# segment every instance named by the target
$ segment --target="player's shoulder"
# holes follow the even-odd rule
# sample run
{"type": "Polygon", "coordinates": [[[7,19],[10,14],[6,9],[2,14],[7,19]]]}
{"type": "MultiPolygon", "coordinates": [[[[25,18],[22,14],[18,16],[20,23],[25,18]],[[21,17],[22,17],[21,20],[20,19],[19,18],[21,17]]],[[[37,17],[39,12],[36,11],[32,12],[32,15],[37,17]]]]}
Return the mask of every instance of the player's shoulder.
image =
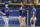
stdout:
{"type": "Polygon", "coordinates": [[[9,6],[7,9],[10,10],[9,6]]]}
{"type": "Polygon", "coordinates": [[[10,9],[9,6],[8,9],[10,9]]]}
{"type": "Polygon", "coordinates": [[[36,11],[36,9],[33,10],[36,11]]]}
{"type": "Polygon", "coordinates": [[[31,10],[36,11],[36,9],[33,9],[31,10]]]}

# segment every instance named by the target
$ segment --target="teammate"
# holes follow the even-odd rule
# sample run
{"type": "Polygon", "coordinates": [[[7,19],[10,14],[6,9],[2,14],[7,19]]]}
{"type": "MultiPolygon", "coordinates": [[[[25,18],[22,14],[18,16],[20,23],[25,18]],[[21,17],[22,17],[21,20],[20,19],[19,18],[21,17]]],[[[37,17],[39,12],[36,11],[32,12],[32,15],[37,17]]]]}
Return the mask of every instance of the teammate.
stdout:
{"type": "MultiPolygon", "coordinates": [[[[8,15],[9,17],[9,12],[10,8],[8,6],[8,2],[6,2],[5,5],[6,6],[2,9],[1,9],[0,13],[4,15],[2,17],[5,23],[4,27],[8,27],[8,17],[9,19],[8,15]]],[[[10,12],[11,12],[11,11],[10,10],[10,12]]]]}
{"type": "Polygon", "coordinates": [[[31,12],[31,17],[30,24],[31,22],[31,27],[35,27],[36,17],[36,7],[35,9],[36,5],[34,3],[32,7],[33,7],[33,8],[31,12]]]}
{"type": "Polygon", "coordinates": [[[20,3],[22,4],[20,9],[19,10],[20,14],[19,18],[20,17],[19,21],[20,23],[20,27],[25,27],[26,26],[25,19],[25,8],[24,10],[25,4],[24,3],[20,3]]]}

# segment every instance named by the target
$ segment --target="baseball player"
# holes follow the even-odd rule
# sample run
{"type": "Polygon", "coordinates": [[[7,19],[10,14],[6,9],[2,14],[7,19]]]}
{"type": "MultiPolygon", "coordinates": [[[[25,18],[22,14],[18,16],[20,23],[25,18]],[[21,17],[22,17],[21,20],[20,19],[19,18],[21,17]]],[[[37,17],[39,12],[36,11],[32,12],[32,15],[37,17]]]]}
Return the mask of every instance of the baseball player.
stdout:
{"type": "Polygon", "coordinates": [[[24,10],[25,4],[24,3],[20,3],[22,4],[20,10],[19,8],[20,16],[19,17],[20,27],[25,27],[26,24],[25,19],[25,8],[24,10]]]}
{"type": "Polygon", "coordinates": [[[8,12],[11,12],[9,7],[8,6],[8,2],[6,2],[5,5],[5,7],[1,9],[0,13],[4,15],[2,17],[5,23],[4,27],[8,27],[8,18],[10,17],[8,17],[10,13],[8,12]]]}
{"type": "Polygon", "coordinates": [[[30,18],[31,27],[35,27],[36,17],[36,7],[35,9],[36,5],[34,3],[32,6],[33,8],[31,12],[31,20],[30,18]]]}

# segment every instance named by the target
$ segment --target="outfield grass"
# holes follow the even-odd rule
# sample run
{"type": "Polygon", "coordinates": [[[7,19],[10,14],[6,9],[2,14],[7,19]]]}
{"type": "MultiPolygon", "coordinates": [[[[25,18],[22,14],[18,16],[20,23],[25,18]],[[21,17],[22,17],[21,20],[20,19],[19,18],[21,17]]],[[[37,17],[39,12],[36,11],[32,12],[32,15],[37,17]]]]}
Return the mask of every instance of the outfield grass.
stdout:
{"type": "MultiPolygon", "coordinates": [[[[19,26],[8,26],[11,27],[21,27],[19,26]]],[[[4,27],[5,26],[0,26],[0,27],[4,27]]],[[[27,26],[25,27],[29,27],[31,26],[27,26]]],[[[40,26],[36,26],[36,27],[40,27],[40,26]]]]}

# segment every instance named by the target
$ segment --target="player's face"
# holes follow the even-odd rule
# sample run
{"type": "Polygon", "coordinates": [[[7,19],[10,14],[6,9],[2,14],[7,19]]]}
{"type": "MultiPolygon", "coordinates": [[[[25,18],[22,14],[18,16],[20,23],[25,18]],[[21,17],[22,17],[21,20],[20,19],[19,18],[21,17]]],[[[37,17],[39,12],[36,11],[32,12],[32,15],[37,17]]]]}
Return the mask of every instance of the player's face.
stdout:
{"type": "Polygon", "coordinates": [[[8,7],[8,4],[5,4],[5,7],[8,7]]]}
{"type": "Polygon", "coordinates": [[[32,6],[33,8],[35,7],[33,6],[32,6]]]}

